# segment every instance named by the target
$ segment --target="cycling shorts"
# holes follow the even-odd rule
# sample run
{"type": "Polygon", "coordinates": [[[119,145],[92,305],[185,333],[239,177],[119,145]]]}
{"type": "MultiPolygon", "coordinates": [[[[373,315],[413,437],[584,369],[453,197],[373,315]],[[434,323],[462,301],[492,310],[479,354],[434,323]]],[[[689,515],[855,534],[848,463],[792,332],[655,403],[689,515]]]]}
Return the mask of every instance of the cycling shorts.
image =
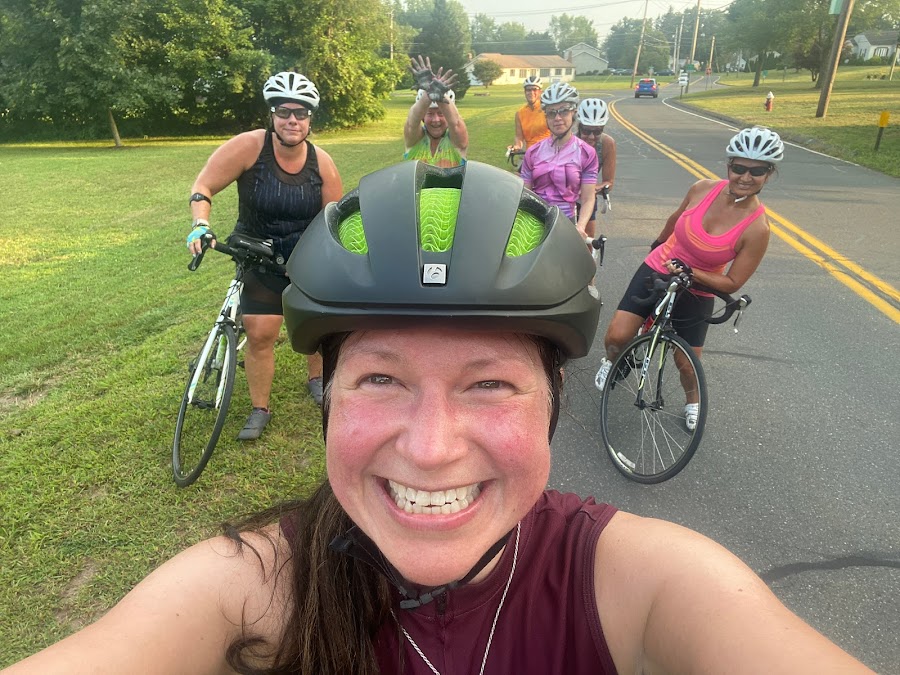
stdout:
{"type": "Polygon", "coordinates": [[[241,308],[244,315],[283,315],[282,294],[290,282],[287,276],[271,274],[254,269],[246,269],[243,278],[243,288],[241,296],[241,308]]]}
{"type": "MultiPolygon", "coordinates": [[[[714,298],[697,296],[690,292],[683,291],[679,295],[672,312],[672,323],[676,333],[684,339],[691,347],[703,347],[709,326],[705,319],[711,316],[714,306],[714,298]]],[[[632,279],[617,309],[646,318],[652,314],[657,303],[642,306],[632,300],[632,296],[643,298],[649,294],[648,280],[655,271],[643,262],[632,279]]]]}

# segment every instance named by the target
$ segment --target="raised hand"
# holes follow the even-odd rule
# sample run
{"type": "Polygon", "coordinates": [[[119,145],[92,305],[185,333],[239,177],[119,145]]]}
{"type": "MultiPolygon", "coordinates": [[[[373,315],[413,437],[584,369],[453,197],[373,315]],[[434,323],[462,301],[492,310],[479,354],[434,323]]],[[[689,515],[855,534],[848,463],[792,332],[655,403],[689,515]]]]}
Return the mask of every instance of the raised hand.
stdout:
{"type": "Polygon", "coordinates": [[[428,90],[429,99],[435,102],[442,102],[446,93],[457,83],[458,79],[457,75],[451,70],[444,71],[441,67],[431,81],[428,90]]]}
{"type": "Polygon", "coordinates": [[[419,56],[410,60],[410,69],[415,79],[419,89],[428,90],[434,78],[430,62],[430,58],[419,56]]]}

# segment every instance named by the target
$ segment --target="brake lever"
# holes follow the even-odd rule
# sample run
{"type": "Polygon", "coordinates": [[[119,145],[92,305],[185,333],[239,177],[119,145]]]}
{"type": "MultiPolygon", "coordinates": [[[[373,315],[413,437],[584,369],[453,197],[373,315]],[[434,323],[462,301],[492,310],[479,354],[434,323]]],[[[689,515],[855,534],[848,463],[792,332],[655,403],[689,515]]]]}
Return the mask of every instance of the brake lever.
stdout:
{"type": "Polygon", "coordinates": [[[739,298],[738,303],[737,315],[734,321],[733,327],[735,335],[738,332],[738,326],[741,320],[744,309],[750,304],[751,300],[748,296],[744,295],[739,298]]]}

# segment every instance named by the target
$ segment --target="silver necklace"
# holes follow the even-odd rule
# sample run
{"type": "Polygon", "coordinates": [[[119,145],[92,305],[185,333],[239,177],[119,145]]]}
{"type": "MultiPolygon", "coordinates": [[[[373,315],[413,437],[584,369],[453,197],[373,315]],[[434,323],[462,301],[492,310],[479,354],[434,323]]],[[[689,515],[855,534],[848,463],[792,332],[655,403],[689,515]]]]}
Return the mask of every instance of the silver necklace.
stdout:
{"type": "MultiPolygon", "coordinates": [[[[517,524],[513,560],[509,577],[508,578],[498,607],[495,615],[489,635],[479,674],[483,675],[486,663],[491,646],[492,640],[499,617],[502,608],[514,575],[516,568],[521,526],[521,522],[517,524]]],[[[406,638],[432,672],[436,675],[441,675],[440,673],[425,655],[421,649],[398,620],[391,608],[391,613],[406,638]]]]}

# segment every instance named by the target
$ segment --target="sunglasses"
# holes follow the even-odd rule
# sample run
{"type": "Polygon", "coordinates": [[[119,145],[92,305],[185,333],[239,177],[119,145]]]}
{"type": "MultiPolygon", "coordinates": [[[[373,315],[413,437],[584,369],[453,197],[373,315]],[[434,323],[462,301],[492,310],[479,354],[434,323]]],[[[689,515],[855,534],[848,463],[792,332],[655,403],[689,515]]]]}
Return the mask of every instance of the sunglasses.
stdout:
{"type": "Polygon", "coordinates": [[[591,136],[598,137],[602,135],[604,127],[596,128],[585,127],[581,127],[580,132],[582,136],[591,136]]]}
{"type": "Polygon", "coordinates": [[[759,166],[751,167],[744,165],[731,163],[728,168],[737,175],[743,175],[748,172],[754,177],[762,177],[770,172],[770,166],[759,166]]]}
{"type": "Polygon", "coordinates": [[[298,108],[289,108],[281,106],[277,107],[271,107],[270,110],[273,115],[282,119],[289,119],[293,115],[297,120],[302,121],[308,119],[313,113],[307,109],[302,107],[298,108]]]}
{"type": "Polygon", "coordinates": [[[546,117],[550,118],[563,117],[566,115],[575,111],[575,107],[566,107],[553,110],[546,110],[545,113],[546,117]]]}

